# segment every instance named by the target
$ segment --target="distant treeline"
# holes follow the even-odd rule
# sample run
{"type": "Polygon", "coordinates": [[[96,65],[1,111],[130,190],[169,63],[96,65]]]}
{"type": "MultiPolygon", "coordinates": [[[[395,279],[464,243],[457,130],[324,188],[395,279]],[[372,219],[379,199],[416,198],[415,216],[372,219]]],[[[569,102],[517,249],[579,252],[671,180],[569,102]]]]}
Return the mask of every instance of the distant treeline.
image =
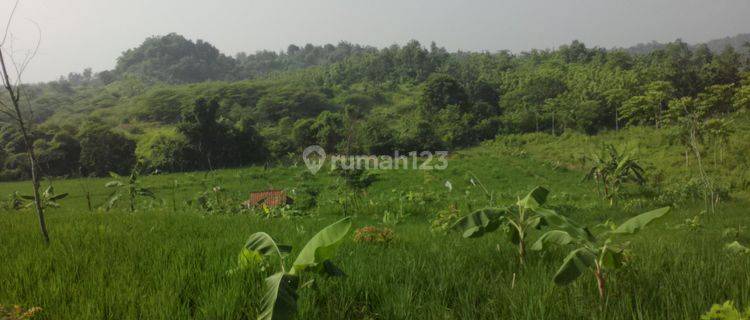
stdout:
{"type": "MultiPolygon", "coordinates": [[[[143,44],[120,55],[115,69],[94,74],[89,70],[71,74],[57,81],[25,86],[24,95],[33,112],[35,142],[42,172],[48,176],[103,175],[111,171],[125,173],[139,160],[153,170],[174,171],[218,168],[289,159],[310,144],[318,144],[332,152],[384,154],[394,150],[413,151],[463,148],[502,134],[540,131],[559,134],[572,130],[591,134],[630,125],[669,127],[673,102],[687,96],[711,112],[725,116],[750,108],[750,77],[746,72],[750,63],[744,49],[730,46],[718,52],[705,45],[691,46],[678,40],[644,54],[631,54],[624,50],[589,48],[577,41],[554,50],[534,50],[518,54],[507,52],[449,52],[433,43],[428,48],[416,41],[380,49],[350,44],[291,46],[283,53],[264,51],[227,57],[206,41],[190,41],[178,34],[148,38],[143,44]]],[[[0,133],[0,179],[28,179],[27,164],[18,132],[4,120],[0,133]]]]}

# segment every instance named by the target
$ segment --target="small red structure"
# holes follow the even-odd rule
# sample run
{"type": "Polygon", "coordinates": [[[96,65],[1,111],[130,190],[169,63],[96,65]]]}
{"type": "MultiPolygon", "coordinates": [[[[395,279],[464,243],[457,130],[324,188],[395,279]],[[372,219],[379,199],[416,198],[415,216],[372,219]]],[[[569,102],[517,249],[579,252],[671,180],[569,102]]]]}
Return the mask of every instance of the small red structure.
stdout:
{"type": "Polygon", "coordinates": [[[250,199],[242,203],[247,207],[255,207],[259,206],[264,205],[268,207],[274,207],[293,203],[293,199],[287,196],[285,191],[281,190],[269,190],[265,191],[251,192],[250,195],[250,199]]]}

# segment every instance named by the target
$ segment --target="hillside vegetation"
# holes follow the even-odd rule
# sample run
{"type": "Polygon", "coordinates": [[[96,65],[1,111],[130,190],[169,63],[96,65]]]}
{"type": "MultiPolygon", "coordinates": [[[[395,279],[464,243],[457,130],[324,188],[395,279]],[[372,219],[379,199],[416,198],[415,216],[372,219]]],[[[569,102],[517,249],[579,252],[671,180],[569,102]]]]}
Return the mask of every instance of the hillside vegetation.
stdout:
{"type": "MultiPolygon", "coordinates": [[[[394,151],[455,150],[508,134],[543,132],[555,135],[572,132],[589,134],[631,126],[675,127],[686,114],[700,110],[701,121],[712,119],[712,126],[723,126],[722,121],[750,106],[750,81],[743,72],[747,67],[747,57],[730,47],[717,53],[704,46],[692,47],[679,40],[642,56],[622,51],[588,47],[577,41],[551,51],[533,51],[515,54],[503,51],[496,53],[448,52],[434,44],[424,47],[416,41],[380,49],[343,43],[337,45],[290,47],[284,53],[262,52],[227,57],[206,41],[191,41],[175,34],[150,38],[117,59],[116,69],[93,74],[89,69],[54,82],[25,86],[36,124],[32,139],[36,141],[42,173],[47,176],[102,176],[111,171],[126,173],[139,160],[152,171],[168,172],[227,167],[282,161],[310,144],[319,144],[330,152],[384,154],[394,151]],[[103,145],[119,146],[113,149],[102,149],[103,145]]],[[[20,137],[13,126],[5,125],[0,129],[2,180],[29,178],[20,137]]]]}
{"type": "MultiPolygon", "coordinates": [[[[349,44],[291,46],[285,51],[225,56],[210,44],[171,34],[147,39],[141,46],[124,52],[114,69],[95,74],[88,70],[56,81],[21,87],[31,107],[33,145],[43,179],[37,203],[32,203],[29,163],[21,132],[4,121],[0,127],[0,196],[0,319],[16,304],[45,319],[696,319],[711,309],[713,314],[747,309],[750,302],[750,217],[747,213],[750,179],[750,60],[732,46],[719,51],[676,41],[642,54],[588,47],[577,41],[554,50],[509,53],[449,52],[432,43],[428,48],[415,41],[380,49],[349,44]],[[300,158],[301,151],[312,144],[322,146],[328,154],[405,155],[412,151],[449,151],[447,169],[349,169],[325,161],[322,171],[311,173],[300,158]],[[270,190],[292,197],[292,202],[243,205],[253,191],[270,190]]],[[[413,155],[407,161],[424,162],[431,158],[413,155]]]]}

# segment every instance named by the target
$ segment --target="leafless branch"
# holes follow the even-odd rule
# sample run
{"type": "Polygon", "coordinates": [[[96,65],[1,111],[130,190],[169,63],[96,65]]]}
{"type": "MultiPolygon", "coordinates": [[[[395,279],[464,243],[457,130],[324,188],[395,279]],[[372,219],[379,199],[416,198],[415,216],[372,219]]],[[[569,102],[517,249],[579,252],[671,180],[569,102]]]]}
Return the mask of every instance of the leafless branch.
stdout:
{"type": "Polygon", "coordinates": [[[11,48],[7,56],[9,60],[5,60],[4,49],[13,16],[20,0],[17,0],[6,25],[2,41],[0,44],[0,78],[2,79],[3,85],[9,96],[12,107],[2,111],[5,115],[7,110],[15,121],[22,136],[28,157],[34,196],[34,203],[39,222],[40,230],[45,244],[49,244],[49,237],[47,229],[39,190],[40,186],[40,173],[34,149],[33,138],[30,134],[30,126],[33,121],[33,118],[28,119],[28,125],[25,120],[20,107],[21,93],[20,94],[21,82],[21,77],[27,65],[36,54],[41,40],[41,35],[38,39],[35,49],[24,58],[19,65],[15,60],[11,42],[11,48]],[[16,73],[15,80],[15,88],[8,73],[7,61],[10,61],[15,69],[16,73]]]}
{"type": "Polygon", "coordinates": [[[26,52],[24,59],[22,60],[20,64],[17,64],[15,60],[12,59],[13,55],[11,57],[17,75],[16,80],[16,87],[17,91],[21,91],[20,90],[21,77],[29,63],[31,62],[38,52],[39,47],[41,42],[41,29],[35,21],[28,19],[36,28],[38,33],[37,40],[32,50],[26,52]]]}
{"type": "Polygon", "coordinates": [[[2,41],[0,41],[0,48],[4,45],[8,35],[10,28],[11,22],[20,1],[21,0],[17,0],[14,5],[7,22],[2,41]]]}

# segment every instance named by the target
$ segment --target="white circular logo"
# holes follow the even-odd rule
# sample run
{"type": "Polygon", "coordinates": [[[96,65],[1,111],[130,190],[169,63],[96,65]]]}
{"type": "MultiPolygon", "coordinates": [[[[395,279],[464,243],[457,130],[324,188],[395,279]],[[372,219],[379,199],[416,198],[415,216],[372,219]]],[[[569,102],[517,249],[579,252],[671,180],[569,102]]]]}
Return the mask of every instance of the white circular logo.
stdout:
{"type": "Polygon", "coordinates": [[[318,145],[313,145],[304,149],[302,155],[304,162],[308,169],[311,173],[316,174],[322,167],[325,161],[326,154],[324,149],[318,145]]]}

